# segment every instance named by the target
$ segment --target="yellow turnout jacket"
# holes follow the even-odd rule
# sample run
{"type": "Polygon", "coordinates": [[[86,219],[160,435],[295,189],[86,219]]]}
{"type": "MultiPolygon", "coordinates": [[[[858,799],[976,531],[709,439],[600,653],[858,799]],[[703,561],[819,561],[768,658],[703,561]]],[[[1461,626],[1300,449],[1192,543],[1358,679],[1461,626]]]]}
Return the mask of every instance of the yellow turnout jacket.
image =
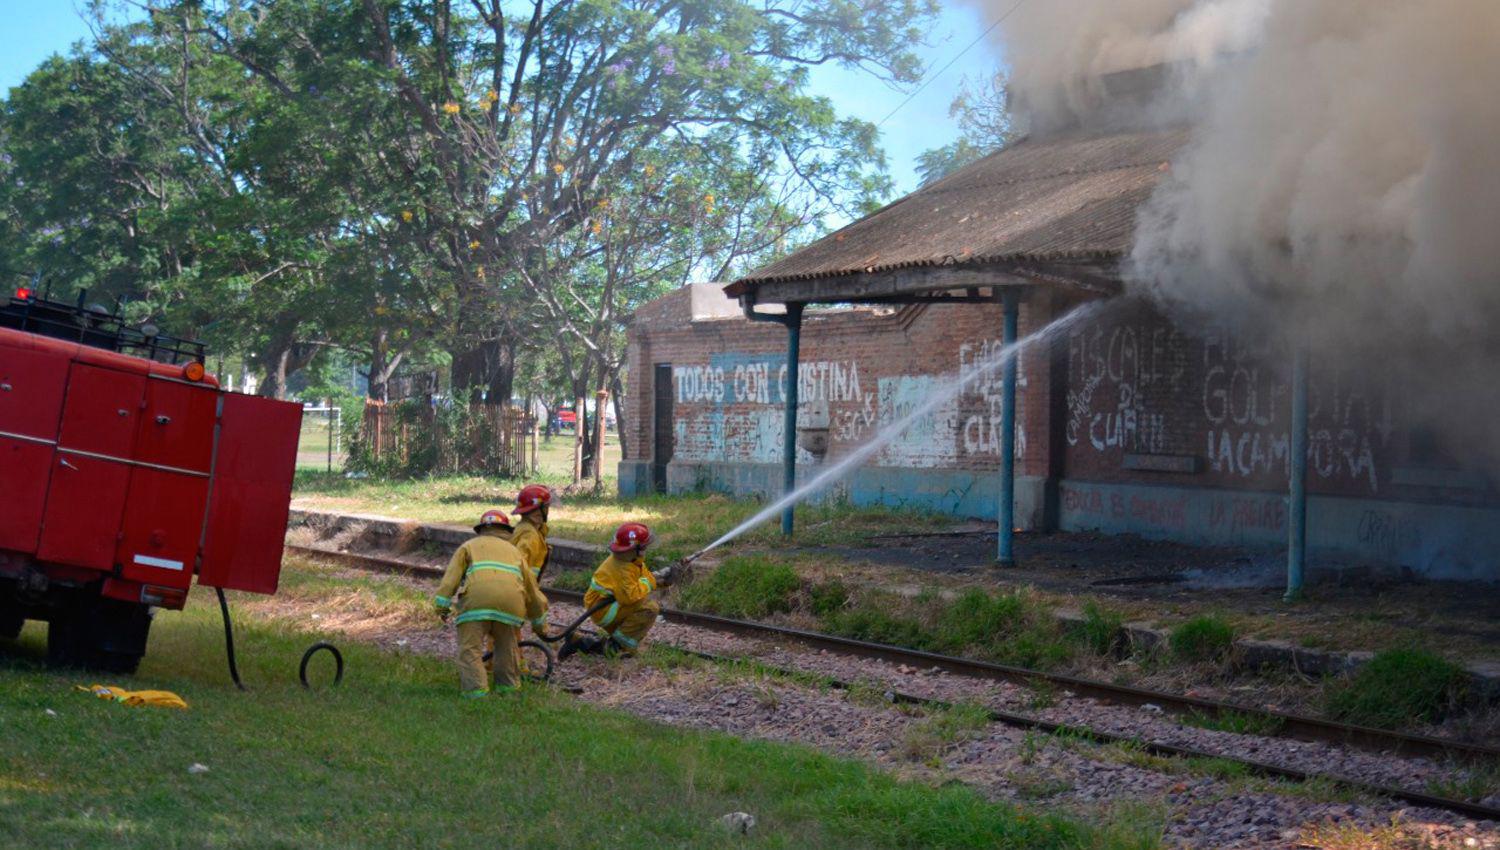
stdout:
{"type": "Polygon", "coordinates": [[[456,623],[491,620],[518,627],[529,621],[539,634],[545,627],[545,616],[548,605],[522,552],[499,533],[487,532],[470,539],[460,546],[453,556],[433,600],[441,611],[456,610],[456,623]]]}
{"type": "Polygon", "coordinates": [[[538,581],[546,568],[550,554],[550,546],[546,541],[548,527],[545,523],[534,524],[523,517],[516,525],[511,536],[512,543],[524,554],[534,576],[538,581]]]}
{"type": "Polygon", "coordinates": [[[647,568],[643,557],[627,561],[612,553],[596,570],[585,594],[585,607],[591,607],[606,596],[613,596],[616,601],[605,609],[593,615],[594,622],[607,629],[631,614],[642,604],[657,587],[655,579],[647,568]]]}

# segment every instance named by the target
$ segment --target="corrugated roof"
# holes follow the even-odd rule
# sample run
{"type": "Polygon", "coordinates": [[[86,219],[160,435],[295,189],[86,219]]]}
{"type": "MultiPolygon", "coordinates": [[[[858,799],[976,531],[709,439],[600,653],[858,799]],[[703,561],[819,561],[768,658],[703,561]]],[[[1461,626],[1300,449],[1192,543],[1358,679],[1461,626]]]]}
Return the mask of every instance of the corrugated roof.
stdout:
{"type": "Polygon", "coordinates": [[[733,283],[727,292],[736,295],[762,282],[804,280],[925,266],[963,266],[1022,261],[1045,262],[1118,259],[1129,249],[1137,210],[1168,170],[1171,157],[1189,138],[1185,129],[1053,137],[1018,142],[909,195],[733,283]]]}

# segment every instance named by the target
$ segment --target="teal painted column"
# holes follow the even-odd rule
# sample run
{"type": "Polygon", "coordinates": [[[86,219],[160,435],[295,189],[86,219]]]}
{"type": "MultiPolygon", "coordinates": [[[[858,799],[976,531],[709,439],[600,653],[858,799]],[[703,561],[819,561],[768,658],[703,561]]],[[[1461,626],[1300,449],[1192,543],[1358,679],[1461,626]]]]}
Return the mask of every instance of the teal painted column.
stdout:
{"type": "MultiPolygon", "coordinates": [[[[783,495],[790,494],[796,489],[796,426],[799,397],[800,327],[804,304],[789,302],[786,306],[786,327],[788,332],[787,371],[784,422],[783,466],[783,495]]],[[[788,503],[782,514],[782,534],[787,537],[792,536],[794,529],[794,503],[788,503]]]]}
{"type": "Polygon", "coordinates": [[[1306,516],[1307,512],[1306,485],[1308,458],[1308,355],[1305,347],[1299,345],[1294,352],[1292,381],[1290,455],[1289,461],[1288,546],[1287,580],[1284,600],[1289,602],[1297,599],[1302,592],[1306,549],[1306,516]]]}
{"type": "MultiPolygon", "coordinates": [[[[1002,567],[1014,566],[1013,542],[1015,477],[1014,461],[1015,449],[1015,417],[1017,373],[1017,357],[1009,356],[1004,365],[1002,392],[1002,412],[1000,452],[1000,481],[997,562],[1002,567]]],[[[1004,331],[1003,344],[1008,347],[1018,340],[1019,295],[1011,289],[1004,294],[1004,331]]]]}

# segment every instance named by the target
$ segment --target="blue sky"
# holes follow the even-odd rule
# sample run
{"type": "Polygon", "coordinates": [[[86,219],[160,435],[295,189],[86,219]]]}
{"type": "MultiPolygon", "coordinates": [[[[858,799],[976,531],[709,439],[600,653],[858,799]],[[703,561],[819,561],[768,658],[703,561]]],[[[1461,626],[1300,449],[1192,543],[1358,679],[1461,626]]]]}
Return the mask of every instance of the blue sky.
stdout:
{"type": "MultiPolygon", "coordinates": [[[[948,143],[958,131],[947,109],[964,76],[976,78],[992,72],[1000,59],[991,41],[985,41],[975,46],[882,126],[882,140],[898,193],[915,189],[914,160],[922,151],[948,143]]],[[[67,52],[72,44],[90,35],[72,0],[0,0],[0,90],[6,91],[23,80],[27,73],[52,53],[67,52]]],[[[811,75],[814,90],[829,97],[841,113],[878,123],[907,96],[861,73],[823,66],[811,75]]],[[[945,65],[977,36],[985,25],[974,8],[954,0],[942,0],[944,7],[920,53],[931,72],[945,65]]]]}

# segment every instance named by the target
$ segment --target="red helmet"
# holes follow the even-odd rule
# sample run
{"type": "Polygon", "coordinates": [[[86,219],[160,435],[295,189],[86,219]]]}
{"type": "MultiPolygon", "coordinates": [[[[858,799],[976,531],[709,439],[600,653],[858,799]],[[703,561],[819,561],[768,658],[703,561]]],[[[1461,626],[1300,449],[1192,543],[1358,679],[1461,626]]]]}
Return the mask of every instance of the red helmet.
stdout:
{"type": "Polygon", "coordinates": [[[628,522],[621,525],[615,533],[613,541],[610,546],[611,551],[618,553],[627,552],[638,547],[644,549],[652,540],[651,530],[644,524],[633,522],[628,522]]]}
{"type": "Polygon", "coordinates": [[[522,487],[517,497],[517,503],[514,513],[522,515],[549,505],[552,499],[552,493],[546,486],[535,484],[522,487]]]}
{"type": "Polygon", "coordinates": [[[484,529],[497,527],[507,531],[513,530],[508,516],[504,511],[491,509],[485,512],[481,517],[478,524],[473,527],[476,534],[481,533],[484,529]]]}

